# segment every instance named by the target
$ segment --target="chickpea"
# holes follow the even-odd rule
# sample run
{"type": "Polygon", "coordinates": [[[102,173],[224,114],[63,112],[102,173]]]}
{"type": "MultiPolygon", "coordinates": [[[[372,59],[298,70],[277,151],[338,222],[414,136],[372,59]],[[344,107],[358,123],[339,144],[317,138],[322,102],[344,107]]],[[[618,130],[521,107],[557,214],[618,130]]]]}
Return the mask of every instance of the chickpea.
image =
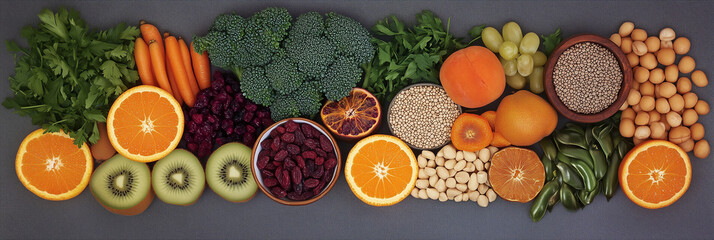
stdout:
{"type": "Polygon", "coordinates": [[[679,71],[677,65],[670,65],[666,67],[664,71],[665,73],[665,80],[668,82],[676,82],[678,78],[679,74],[679,71]]]}
{"type": "Polygon", "coordinates": [[[661,97],[665,98],[669,98],[673,96],[673,95],[677,93],[677,88],[672,83],[668,82],[665,82],[658,85],[659,87],[659,93],[661,97]]]}
{"type": "Polygon", "coordinates": [[[642,41],[634,41],[632,44],[632,52],[638,55],[639,56],[641,56],[648,52],[648,49],[646,44],[642,41]]]}
{"type": "Polygon", "coordinates": [[[691,137],[696,141],[700,140],[704,137],[705,133],[705,130],[702,124],[700,123],[696,123],[691,126],[690,127],[691,137]]]}
{"type": "Polygon", "coordinates": [[[673,48],[673,43],[674,42],[670,41],[661,40],[660,43],[660,49],[668,48],[671,49],[673,48]]]}
{"type": "Polygon", "coordinates": [[[692,82],[698,87],[704,87],[708,85],[708,79],[706,75],[703,71],[699,70],[694,70],[696,71],[692,72],[691,77],[692,82]]]}
{"type": "Polygon", "coordinates": [[[659,84],[665,81],[665,77],[663,69],[659,68],[655,68],[650,71],[649,81],[653,83],[654,84],[659,84]]]}
{"type": "Polygon", "coordinates": [[[661,121],[665,126],[665,131],[668,131],[672,128],[671,127],[667,121],[666,116],[666,114],[662,114],[661,117],[662,121],[661,121]]]}
{"type": "Polygon", "coordinates": [[[632,52],[632,39],[628,37],[624,37],[626,38],[622,38],[621,43],[620,49],[621,48],[623,52],[623,53],[628,54],[632,52]]]}
{"type": "Polygon", "coordinates": [[[682,115],[682,124],[685,126],[690,126],[697,122],[698,120],[698,116],[695,110],[691,109],[688,109],[684,111],[682,115]]]}
{"type": "Polygon", "coordinates": [[[698,141],[694,146],[694,155],[698,158],[702,159],[706,159],[710,153],[710,147],[707,140],[700,140],[702,141],[698,141]]]}
{"type": "Polygon", "coordinates": [[[675,61],[675,54],[674,50],[668,48],[664,48],[657,51],[657,59],[659,63],[665,66],[667,66],[672,65],[675,61]]]}
{"type": "Polygon", "coordinates": [[[635,26],[633,22],[627,21],[628,22],[623,22],[621,26],[620,27],[618,32],[620,36],[625,37],[629,36],[634,29],[634,25],[635,26]]]}
{"type": "Polygon", "coordinates": [[[675,31],[671,28],[664,28],[660,31],[659,35],[659,39],[663,41],[670,41],[674,40],[676,36],[675,31]]]}
{"type": "Polygon", "coordinates": [[[626,55],[626,56],[630,65],[631,66],[635,66],[639,65],[639,56],[636,54],[632,52],[626,55]]]}
{"type": "Polygon", "coordinates": [[[650,36],[645,40],[645,44],[647,47],[647,51],[650,52],[657,52],[660,48],[660,39],[654,36],[650,36]]]}
{"type": "Polygon", "coordinates": [[[689,139],[683,142],[678,144],[685,152],[690,152],[694,149],[694,145],[695,145],[693,140],[691,139],[689,139]]]}
{"type": "Polygon", "coordinates": [[[661,115],[661,114],[656,111],[650,111],[649,113],[648,111],[649,119],[648,124],[652,124],[651,123],[660,121],[661,115]]]}
{"type": "Polygon", "coordinates": [[[634,138],[639,139],[646,139],[650,137],[651,133],[651,131],[649,127],[647,126],[639,126],[635,129],[634,138]]]}
{"type": "Polygon", "coordinates": [[[683,110],[684,108],[684,100],[681,94],[676,94],[671,97],[668,100],[670,104],[670,109],[675,112],[679,112],[683,110]]]}
{"type": "Polygon", "coordinates": [[[681,93],[679,94],[684,94],[691,91],[692,87],[692,84],[689,78],[685,77],[681,77],[677,82],[677,92],[681,93]]]}
{"type": "Polygon", "coordinates": [[[707,102],[703,100],[699,99],[701,100],[698,100],[694,107],[694,109],[697,113],[699,115],[707,115],[709,112],[710,108],[707,102]]]}
{"type": "Polygon", "coordinates": [[[621,114],[621,119],[629,119],[634,120],[636,114],[634,110],[632,108],[628,108],[624,110],[623,110],[621,114]]]}
{"type": "Polygon", "coordinates": [[[639,91],[635,90],[630,90],[627,100],[627,103],[632,106],[639,104],[641,97],[641,95],[639,91]]]}
{"type": "Polygon", "coordinates": [[[619,129],[621,136],[629,138],[633,137],[635,132],[635,126],[632,120],[633,119],[622,119],[620,122],[619,129]]]}
{"type": "Polygon", "coordinates": [[[646,112],[638,112],[635,118],[634,122],[635,124],[640,126],[649,124],[649,114],[646,112]]]}
{"type": "Polygon", "coordinates": [[[649,125],[649,127],[651,132],[650,137],[653,139],[665,139],[666,137],[666,132],[664,123],[660,122],[654,122],[649,125]]]}
{"type": "Polygon", "coordinates": [[[641,109],[644,111],[651,111],[655,109],[655,100],[653,96],[642,96],[639,104],[641,109]]]}
{"type": "Polygon", "coordinates": [[[695,69],[696,65],[695,61],[692,57],[688,56],[685,56],[681,58],[678,65],[678,69],[679,69],[681,73],[687,74],[691,72],[695,69]]]}
{"type": "Polygon", "coordinates": [[[639,91],[642,96],[654,96],[654,84],[651,82],[648,81],[641,84],[640,87],[639,91]]]}
{"type": "Polygon", "coordinates": [[[623,111],[629,107],[629,105],[625,100],[619,109],[621,111],[623,111]]]}
{"type": "Polygon", "coordinates": [[[690,49],[691,44],[689,39],[685,37],[680,37],[676,39],[673,44],[673,48],[676,53],[680,55],[687,54],[690,49]]]}
{"type": "Polygon", "coordinates": [[[631,37],[633,41],[645,41],[647,37],[647,32],[643,29],[634,29],[631,33],[631,37]]]}
{"type": "Polygon", "coordinates": [[[657,60],[654,54],[652,53],[646,53],[646,54],[640,57],[640,65],[650,70],[654,69],[657,65],[657,60]]]}
{"type": "Polygon", "coordinates": [[[658,98],[656,101],[656,109],[658,113],[663,114],[670,112],[670,106],[666,98],[658,98]]]}
{"type": "MultiPolygon", "coordinates": [[[[633,81],[631,84],[631,89],[638,90],[639,90],[640,83],[637,81],[633,81]]],[[[649,75],[649,73],[647,73],[647,78],[649,75]]]]}
{"type": "Polygon", "coordinates": [[[670,130],[669,135],[669,141],[676,144],[679,144],[686,141],[690,139],[691,135],[690,131],[687,127],[681,126],[677,127],[675,127],[670,130]]]}
{"type": "Polygon", "coordinates": [[[670,127],[675,127],[675,128],[680,126],[682,121],[682,117],[676,112],[670,112],[665,115],[665,119],[667,123],[670,127]]]}
{"type": "Polygon", "coordinates": [[[620,34],[614,33],[616,34],[612,34],[609,39],[619,47],[621,46],[622,40],[622,36],[618,35],[620,34]]]}
{"type": "Polygon", "coordinates": [[[638,83],[642,83],[648,80],[650,75],[650,72],[647,68],[643,67],[636,67],[634,70],[634,78],[638,83]]]}
{"type": "Polygon", "coordinates": [[[693,92],[689,92],[683,95],[684,101],[684,108],[688,109],[693,108],[696,104],[698,100],[698,96],[693,92]]]}

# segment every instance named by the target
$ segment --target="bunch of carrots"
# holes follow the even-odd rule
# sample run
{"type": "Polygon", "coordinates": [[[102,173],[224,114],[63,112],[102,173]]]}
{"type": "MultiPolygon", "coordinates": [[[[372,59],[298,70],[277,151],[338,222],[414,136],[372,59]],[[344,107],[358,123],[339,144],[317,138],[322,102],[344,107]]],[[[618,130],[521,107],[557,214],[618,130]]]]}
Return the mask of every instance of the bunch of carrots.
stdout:
{"type": "Polygon", "coordinates": [[[191,41],[190,49],[182,38],[173,36],[166,32],[162,36],[157,27],[142,20],[140,26],[142,37],[136,39],[134,52],[135,59],[142,84],[156,86],[161,88],[172,94],[180,104],[186,103],[187,106],[193,107],[198,92],[203,89],[210,87],[211,82],[210,75],[210,63],[207,52],[200,53],[196,52],[191,41]]]}

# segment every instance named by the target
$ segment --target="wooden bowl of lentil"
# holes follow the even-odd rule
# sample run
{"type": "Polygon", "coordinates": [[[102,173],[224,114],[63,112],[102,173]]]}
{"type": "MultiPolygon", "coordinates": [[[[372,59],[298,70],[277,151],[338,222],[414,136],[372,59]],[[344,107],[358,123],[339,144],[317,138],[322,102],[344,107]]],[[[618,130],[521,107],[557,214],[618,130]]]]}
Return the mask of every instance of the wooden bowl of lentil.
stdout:
{"type": "MultiPolygon", "coordinates": [[[[544,81],[544,85],[547,97],[556,110],[561,114],[567,118],[577,122],[590,123],[601,121],[615,114],[626,100],[630,89],[633,76],[631,67],[627,58],[620,48],[608,39],[592,34],[581,34],[569,38],[565,40],[554,50],[546,63],[544,81]],[[584,44],[592,48],[584,51],[588,51],[592,49],[604,48],[608,50],[614,57],[621,74],[621,82],[608,81],[609,85],[595,84],[591,82],[582,82],[572,83],[558,79],[558,83],[554,81],[554,72],[559,71],[568,71],[568,69],[556,69],[556,64],[565,51],[574,46],[583,46],[583,43],[596,43],[594,44],[584,44]],[[573,104],[582,104],[585,102],[579,101],[569,101],[568,105],[577,109],[586,109],[583,111],[576,111],[569,108],[559,96],[556,87],[560,88],[561,95],[575,95],[562,97],[582,98],[583,92],[566,92],[562,90],[564,83],[571,84],[585,84],[596,88],[587,89],[593,93],[595,98],[587,98],[588,105],[573,107],[573,104]],[[611,102],[607,107],[601,105],[604,103],[611,102]],[[614,93],[618,86],[617,94],[614,93]],[[595,112],[586,113],[590,110],[595,112]]],[[[595,69],[595,73],[609,72],[613,75],[606,75],[606,78],[615,79],[618,73],[611,71],[613,66],[607,66],[607,61],[612,59],[594,59],[599,63],[603,63],[602,71],[595,69]]],[[[575,82],[583,79],[573,78],[575,82]]],[[[583,60],[590,64],[589,60],[583,60]]],[[[582,60],[587,58],[579,58],[582,60]]],[[[592,76],[588,79],[592,80],[592,76]]],[[[585,69],[578,69],[581,71],[585,69]]]]}
{"type": "Polygon", "coordinates": [[[410,147],[414,149],[425,150],[440,148],[449,143],[450,139],[451,126],[455,120],[462,112],[462,108],[450,99],[442,86],[430,83],[418,83],[406,87],[399,91],[392,100],[389,105],[387,113],[387,123],[391,133],[402,140],[410,147]],[[424,96],[416,97],[408,97],[404,94],[421,94],[424,96]],[[438,129],[438,131],[431,131],[438,129]]]}

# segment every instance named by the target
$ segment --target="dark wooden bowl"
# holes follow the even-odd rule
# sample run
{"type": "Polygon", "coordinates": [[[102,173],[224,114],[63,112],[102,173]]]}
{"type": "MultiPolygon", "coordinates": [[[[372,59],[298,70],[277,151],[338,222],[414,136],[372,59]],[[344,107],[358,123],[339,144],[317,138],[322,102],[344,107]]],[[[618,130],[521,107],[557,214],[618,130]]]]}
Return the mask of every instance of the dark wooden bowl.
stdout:
{"type": "Polygon", "coordinates": [[[284,205],[297,206],[310,204],[318,200],[330,191],[336,182],[341,170],[341,160],[339,148],[334,138],[330,135],[328,130],[323,127],[319,124],[311,120],[303,118],[288,118],[275,123],[263,131],[257,139],[252,150],[251,163],[251,171],[252,169],[254,179],[263,193],[273,200],[284,205]],[[290,120],[292,120],[298,123],[307,123],[318,129],[323,134],[329,138],[332,143],[337,160],[337,164],[334,170],[332,179],[328,185],[323,189],[321,193],[309,199],[300,201],[294,201],[292,200],[279,198],[275,196],[264,186],[260,170],[258,169],[257,164],[258,155],[262,149],[260,143],[265,140],[276,127],[290,120]]]}
{"type": "Polygon", "coordinates": [[[544,85],[547,97],[556,110],[561,114],[567,118],[577,122],[589,123],[598,122],[608,118],[616,113],[626,100],[629,93],[633,76],[631,67],[627,58],[620,48],[608,39],[592,34],[581,34],[569,38],[560,43],[552,53],[547,62],[545,68],[544,85]],[[615,56],[621,68],[623,75],[623,80],[616,101],[607,108],[600,112],[595,114],[584,114],[573,111],[566,107],[557,95],[555,89],[553,82],[553,72],[557,61],[561,54],[568,48],[578,43],[591,42],[596,43],[610,50],[615,56]]]}

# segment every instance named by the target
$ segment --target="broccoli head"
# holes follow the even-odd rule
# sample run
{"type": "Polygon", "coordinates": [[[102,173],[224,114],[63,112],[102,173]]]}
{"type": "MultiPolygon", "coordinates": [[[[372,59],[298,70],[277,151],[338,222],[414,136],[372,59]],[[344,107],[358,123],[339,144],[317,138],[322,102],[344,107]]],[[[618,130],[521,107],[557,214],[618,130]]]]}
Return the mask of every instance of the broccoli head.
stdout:
{"type": "Polygon", "coordinates": [[[273,89],[280,94],[285,95],[289,94],[298,89],[305,79],[305,74],[299,71],[296,63],[289,58],[284,53],[280,52],[273,57],[273,61],[265,66],[265,73],[271,84],[273,89]]]}
{"type": "Polygon", "coordinates": [[[323,36],[325,28],[323,16],[319,13],[315,12],[309,12],[298,16],[289,31],[289,36],[300,36],[304,35],[309,36],[323,36]]]}
{"type": "Polygon", "coordinates": [[[266,8],[254,14],[250,19],[250,26],[247,30],[250,34],[261,38],[263,43],[267,44],[276,50],[280,48],[280,44],[287,35],[287,33],[293,19],[289,12],[285,8],[269,7],[271,8],[266,8]]]}
{"type": "Polygon", "coordinates": [[[350,57],[358,64],[362,64],[371,61],[374,55],[374,45],[370,42],[371,36],[368,30],[364,28],[361,24],[353,19],[344,16],[333,12],[327,14],[325,22],[325,36],[337,47],[337,54],[350,57]]]}
{"type": "Polygon", "coordinates": [[[299,116],[299,111],[296,100],[292,96],[284,95],[279,95],[275,97],[275,102],[270,106],[271,118],[276,121],[291,117],[299,116]]]}
{"type": "Polygon", "coordinates": [[[296,61],[299,69],[310,77],[317,78],[322,77],[330,64],[332,63],[335,57],[335,46],[329,41],[326,38],[318,36],[299,35],[297,36],[290,36],[285,45],[286,52],[290,58],[296,61]]]}
{"type": "Polygon", "coordinates": [[[325,96],[328,100],[337,101],[347,96],[352,89],[361,78],[363,71],[358,65],[354,64],[353,60],[344,56],[339,56],[332,65],[329,66],[324,76],[321,80],[321,89],[325,96]]]}
{"type": "Polygon", "coordinates": [[[323,98],[320,90],[319,81],[305,81],[296,91],[293,95],[296,101],[298,109],[301,115],[306,116],[312,116],[318,113],[322,106],[321,102],[323,98]]]}
{"type": "Polygon", "coordinates": [[[241,77],[240,84],[241,91],[243,92],[244,96],[257,104],[260,104],[264,106],[270,106],[273,101],[273,90],[271,85],[265,74],[263,67],[252,67],[244,70],[241,77]]]}

